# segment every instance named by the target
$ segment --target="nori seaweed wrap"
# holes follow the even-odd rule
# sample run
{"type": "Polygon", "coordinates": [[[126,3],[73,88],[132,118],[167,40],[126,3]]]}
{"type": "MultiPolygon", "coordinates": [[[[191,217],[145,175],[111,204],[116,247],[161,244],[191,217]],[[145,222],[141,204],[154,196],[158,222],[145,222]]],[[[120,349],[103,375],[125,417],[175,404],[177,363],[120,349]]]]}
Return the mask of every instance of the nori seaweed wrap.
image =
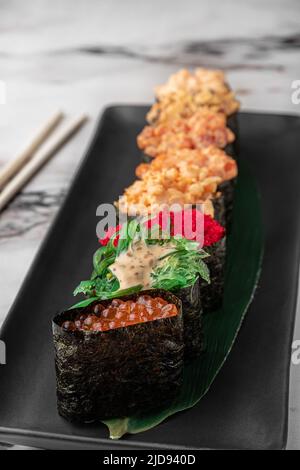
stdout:
{"type": "Polygon", "coordinates": [[[211,200],[213,205],[214,213],[214,219],[223,226],[225,227],[226,225],[227,214],[226,209],[225,196],[224,196],[222,187],[221,184],[218,188],[218,192],[211,200]]]}
{"type": "MultiPolygon", "coordinates": [[[[93,312],[93,307],[100,302],[105,308],[112,300],[97,301],[87,307],[64,311],[53,319],[53,335],[56,355],[55,359],[57,380],[57,402],[59,414],[68,420],[80,422],[89,422],[108,418],[128,416],[138,410],[146,411],[167,402],[176,396],[182,382],[183,364],[183,327],[181,302],[177,297],[163,290],[153,290],[142,292],[152,297],[158,296],[177,307],[178,315],[105,331],[66,331],[62,326],[65,321],[72,321],[80,314],[93,312]]],[[[122,297],[122,300],[136,300],[140,294],[122,297]]]]}
{"type": "Polygon", "coordinates": [[[223,239],[205,249],[211,255],[206,260],[210,273],[211,284],[201,284],[200,292],[203,311],[204,314],[213,312],[222,306],[224,287],[225,261],[226,255],[226,236],[223,239]]]}
{"type": "Polygon", "coordinates": [[[236,182],[236,178],[229,180],[225,181],[219,185],[218,190],[220,194],[219,198],[214,198],[213,202],[215,213],[215,217],[218,222],[225,227],[228,232],[231,226],[234,197],[234,193],[236,182]]]}
{"type": "Polygon", "coordinates": [[[196,282],[191,286],[180,289],[173,292],[181,301],[182,305],[184,329],[185,359],[191,359],[201,354],[203,350],[203,337],[202,318],[203,312],[201,298],[201,285],[206,283],[198,278],[196,282]]]}
{"type": "Polygon", "coordinates": [[[232,143],[228,144],[225,148],[226,153],[236,160],[237,161],[238,160],[239,150],[239,138],[238,117],[238,113],[236,112],[227,117],[227,124],[228,126],[235,135],[235,139],[232,143]]]}

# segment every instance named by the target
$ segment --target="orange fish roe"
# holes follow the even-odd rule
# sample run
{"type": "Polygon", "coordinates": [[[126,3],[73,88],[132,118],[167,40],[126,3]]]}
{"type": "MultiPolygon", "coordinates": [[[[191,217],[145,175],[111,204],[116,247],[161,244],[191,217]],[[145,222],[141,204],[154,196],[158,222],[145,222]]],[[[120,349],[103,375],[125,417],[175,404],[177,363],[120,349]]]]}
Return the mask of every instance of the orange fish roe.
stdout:
{"type": "Polygon", "coordinates": [[[160,297],[152,297],[148,295],[140,295],[136,301],[130,300],[124,301],[120,299],[115,299],[105,308],[101,303],[94,305],[93,313],[81,314],[76,317],[75,321],[65,321],[62,326],[63,330],[70,331],[82,330],[87,331],[106,331],[145,322],[176,316],[178,312],[176,305],[169,303],[160,297]]]}

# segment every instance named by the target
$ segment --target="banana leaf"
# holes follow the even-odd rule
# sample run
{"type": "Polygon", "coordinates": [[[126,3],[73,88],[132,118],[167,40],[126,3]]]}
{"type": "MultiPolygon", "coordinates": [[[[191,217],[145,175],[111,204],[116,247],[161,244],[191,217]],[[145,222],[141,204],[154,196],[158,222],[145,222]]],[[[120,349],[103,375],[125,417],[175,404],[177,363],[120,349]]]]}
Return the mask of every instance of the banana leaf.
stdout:
{"type": "Polygon", "coordinates": [[[204,330],[206,345],[205,351],[200,357],[185,365],[183,386],[178,396],[167,407],[163,407],[147,414],[142,412],[126,418],[103,421],[108,428],[112,439],[117,439],[128,433],[134,434],[153,428],[171,415],[192,407],[208,392],[216,376],[222,367],[232,348],[248,308],[252,300],[259,277],[262,262],[263,246],[263,238],[259,196],[255,181],[245,163],[240,160],[239,165],[239,176],[235,191],[233,214],[233,222],[227,242],[227,255],[225,273],[225,283],[223,307],[219,310],[204,316],[204,330]]]}

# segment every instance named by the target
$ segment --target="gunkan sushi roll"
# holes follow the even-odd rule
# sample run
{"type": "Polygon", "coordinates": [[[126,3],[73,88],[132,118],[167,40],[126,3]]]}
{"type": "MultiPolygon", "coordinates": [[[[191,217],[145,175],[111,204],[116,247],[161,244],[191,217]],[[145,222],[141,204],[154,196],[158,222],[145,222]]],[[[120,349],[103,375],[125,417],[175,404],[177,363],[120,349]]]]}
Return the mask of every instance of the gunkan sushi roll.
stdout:
{"type": "Polygon", "coordinates": [[[152,125],[156,125],[159,123],[165,123],[171,119],[175,119],[181,117],[187,118],[191,116],[199,109],[206,108],[211,111],[224,113],[227,117],[233,115],[239,110],[239,104],[226,81],[224,73],[219,70],[213,70],[200,68],[196,68],[194,72],[183,69],[170,76],[168,80],[165,84],[156,87],[155,92],[157,101],[151,108],[147,116],[147,121],[152,125]]]}
{"type": "Polygon", "coordinates": [[[175,202],[182,206],[190,204],[205,203],[205,212],[214,217],[221,225],[228,226],[230,221],[234,187],[232,181],[237,177],[237,163],[222,150],[211,146],[203,149],[179,149],[162,154],[152,159],[151,163],[141,163],[136,169],[136,174],[139,179],[125,190],[118,202],[118,207],[122,213],[126,212],[130,215],[143,215],[157,206],[164,204],[170,206],[175,202]]]}
{"type": "Polygon", "coordinates": [[[88,281],[83,281],[75,291],[75,294],[82,293],[89,297],[97,297],[118,296],[118,291],[138,288],[143,289],[163,289],[174,293],[183,302],[183,313],[185,348],[185,357],[189,358],[202,353],[202,327],[201,323],[202,313],[200,290],[200,284],[209,282],[209,273],[205,261],[208,255],[196,242],[173,233],[166,234],[164,229],[154,219],[138,223],[134,220],[118,229],[110,238],[105,237],[101,242],[102,246],[95,257],[93,277],[88,281]],[[152,233],[149,238],[149,229],[152,233]],[[105,265],[105,269],[100,268],[105,265]]]}
{"type": "MultiPolygon", "coordinates": [[[[213,219],[208,215],[199,214],[197,208],[176,213],[172,212],[169,214],[171,223],[173,229],[172,234],[183,235],[194,240],[199,239],[196,232],[203,229],[203,236],[202,247],[208,256],[204,259],[209,271],[210,283],[200,281],[194,284],[191,289],[181,289],[180,294],[180,298],[183,304],[183,310],[186,316],[191,308],[190,317],[187,325],[185,334],[190,340],[190,351],[200,351],[200,347],[202,331],[197,316],[193,314],[197,311],[197,302],[203,313],[209,313],[215,311],[222,305],[224,289],[224,282],[226,251],[226,232],[223,226],[213,219]],[[203,226],[197,226],[197,221],[203,216],[203,226]],[[199,331],[195,337],[191,332],[194,329],[199,331]],[[187,229],[183,226],[190,221],[191,222],[187,229]],[[195,338],[195,345],[191,344],[191,338],[195,338]]],[[[161,213],[153,220],[162,225],[163,214],[161,213]]],[[[202,324],[202,315],[200,318],[202,324]]],[[[192,352],[191,356],[195,355],[192,352]]]]}
{"type": "MultiPolygon", "coordinates": [[[[197,148],[206,144],[206,140],[210,141],[212,145],[223,148],[232,158],[237,159],[238,151],[238,134],[237,113],[239,109],[239,103],[234,94],[231,90],[222,71],[198,68],[193,72],[183,69],[170,76],[165,84],[156,87],[156,102],[151,108],[146,117],[153,130],[149,131],[146,126],[139,139],[138,145],[144,148],[145,143],[150,142],[149,136],[153,141],[152,137],[157,134],[162,134],[164,141],[168,133],[168,142],[170,139],[169,126],[174,127],[176,121],[178,139],[179,145],[183,142],[185,146],[197,148]],[[199,113],[207,116],[206,122],[203,127],[199,113]],[[196,125],[191,127],[191,122],[196,125]]],[[[156,151],[152,146],[147,145],[151,153],[156,151]]]]}
{"type": "Polygon", "coordinates": [[[204,149],[208,147],[213,147],[223,149],[228,147],[236,139],[234,134],[227,126],[225,113],[214,112],[206,108],[201,108],[188,118],[183,117],[169,120],[165,123],[154,126],[146,126],[138,136],[137,141],[138,147],[147,155],[154,158],[159,155],[176,151],[182,149],[204,149]]]}
{"type": "Polygon", "coordinates": [[[57,382],[57,403],[59,414],[70,421],[87,422],[109,418],[130,416],[137,411],[146,411],[166,403],[176,396],[182,383],[184,346],[183,335],[182,307],[180,300],[173,295],[161,290],[153,290],[111,300],[99,300],[84,308],[77,308],[65,311],[55,317],[53,321],[53,334],[55,350],[55,359],[57,382]]]}
{"type": "Polygon", "coordinates": [[[184,160],[171,167],[163,166],[159,169],[151,169],[151,164],[149,170],[145,172],[142,179],[134,181],[130,186],[126,188],[123,194],[116,203],[115,203],[120,213],[135,217],[140,216],[148,216],[159,212],[164,207],[171,207],[175,204],[181,207],[190,206],[197,204],[202,204],[205,213],[214,216],[214,211],[213,198],[219,198],[218,189],[218,185],[222,182],[222,178],[219,176],[210,175],[206,168],[199,168],[198,164],[192,163],[188,160],[184,160]]]}

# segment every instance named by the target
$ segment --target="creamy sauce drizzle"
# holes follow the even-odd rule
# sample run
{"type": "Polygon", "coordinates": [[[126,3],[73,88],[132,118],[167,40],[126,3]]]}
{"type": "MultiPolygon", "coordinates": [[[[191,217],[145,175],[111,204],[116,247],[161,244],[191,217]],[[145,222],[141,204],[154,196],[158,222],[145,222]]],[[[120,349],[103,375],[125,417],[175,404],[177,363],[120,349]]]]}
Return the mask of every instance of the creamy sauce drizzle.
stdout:
{"type": "Polygon", "coordinates": [[[151,288],[151,273],[161,262],[160,258],[175,250],[171,244],[163,246],[159,245],[152,245],[148,246],[144,241],[140,241],[133,244],[128,251],[121,253],[115,261],[110,267],[111,272],[118,278],[120,285],[120,289],[126,289],[133,286],[141,284],[145,288],[151,288]]]}

